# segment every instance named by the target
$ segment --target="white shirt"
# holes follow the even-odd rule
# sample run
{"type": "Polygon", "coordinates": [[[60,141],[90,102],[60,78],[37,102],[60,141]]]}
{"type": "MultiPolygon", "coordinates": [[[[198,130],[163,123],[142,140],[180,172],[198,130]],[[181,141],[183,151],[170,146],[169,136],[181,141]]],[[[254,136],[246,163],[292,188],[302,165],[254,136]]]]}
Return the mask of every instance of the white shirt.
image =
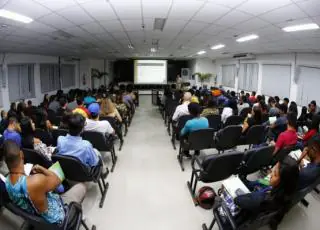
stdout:
{"type": "Polygon", "coordinates": [[[229,107],[225,107],[223,110],[221,117],[222,122],[225,123],[228,117],[232,116],[233,114],[233,110],[229,107]]]}
{"type": "Polygon", "coordinates": [[[178,106],[177,107],[174,113],[172,118],[174,122],[175,121],[179,121],[178,120],[181,116],[188,115],[190,114],[188,108],[188,106],[190,102],[188,101],[186,102],[182,102],[184,103],[178,106]]]}
{"type": "Polygon", "coordinates": [[[85,131],[94,131],[99,132],[104,134],[108,134],[110,135],[114,133],[114,130],[108,121],[97,121],[89,119],[86,119],[86,124],[84,128],[85,131]]]}

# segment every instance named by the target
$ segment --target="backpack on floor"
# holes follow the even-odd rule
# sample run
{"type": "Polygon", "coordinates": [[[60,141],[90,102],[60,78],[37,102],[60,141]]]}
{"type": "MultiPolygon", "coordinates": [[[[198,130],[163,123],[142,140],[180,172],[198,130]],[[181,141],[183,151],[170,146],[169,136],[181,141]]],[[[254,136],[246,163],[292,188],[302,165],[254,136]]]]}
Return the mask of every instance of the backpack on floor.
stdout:
{"type": "Polygon", "coordinates": [[[204,186],[199,189],[197,197],[197,200],[199,204],[199,206],[205,209],[211,209],[213,207],[215,199],[216,194],[214,190],[210,187],[208,186],[204,186]]]}

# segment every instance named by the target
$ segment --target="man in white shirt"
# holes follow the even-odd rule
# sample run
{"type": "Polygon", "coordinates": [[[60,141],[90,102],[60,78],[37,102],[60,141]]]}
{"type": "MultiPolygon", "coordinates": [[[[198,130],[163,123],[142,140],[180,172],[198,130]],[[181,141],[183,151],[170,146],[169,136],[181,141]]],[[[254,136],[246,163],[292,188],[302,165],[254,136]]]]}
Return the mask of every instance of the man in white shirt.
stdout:
{"type": "Polygon", "coordinates": [[[91,119],[86,119],[86,124],[84,128],[85,131],[94,131],[109,135],[112,135],[116,133],[108,121],[99,121],[99,119],[100,107],[98,103],[93,103],[89,105],[88,109],[91,115],[91,119]]]}
{"type": "Polygon", "coordinates": [[[183,103],[177,107],[173,115],[172,120],[174,121],[178,121],[178,120],[181,116],[188,115],[189,115],[188,104],[189,106],[192,96],[190,92],[185,92],[184,95],[183,99],[183,103]]]}

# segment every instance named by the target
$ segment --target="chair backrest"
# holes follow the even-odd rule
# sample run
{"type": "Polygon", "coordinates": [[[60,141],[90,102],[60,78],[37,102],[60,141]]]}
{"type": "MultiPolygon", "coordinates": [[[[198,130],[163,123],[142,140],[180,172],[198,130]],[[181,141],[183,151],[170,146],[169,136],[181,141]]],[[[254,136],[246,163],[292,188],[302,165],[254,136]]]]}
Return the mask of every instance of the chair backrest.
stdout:
{"type": "Polygon", "coordinates": [[[178,141],[180,137],[180,133],[183,128],[188,120],[194,119],[193,118],[193,116],[191,115],[183,115],[185,116],[181,116],[178,120],[178,123],[176,131],[176,136],[178,141]]]}
{"type": "Polygon", "coordinates": [[[105,135],[99,132],[91,131],[84,131],[81,135],[83,139],[88,141],[92,144],[94,148],[100,151],[110,151],[110,146],[107,145],[107,143],[105,135]]]}
{"type": "Polygon", "coordinates": [[[201,173],[200,178],[201,176],[201,181],[206,182],[214,182],[223,180],[229,177],[237,172],[243,158],[244,154],[241,152],[230,152],[232,153],[227,153],[219,155],[214,154],[206,157],[205,158],[202,163],[202,166],[204,170],[205,171],[201,173]]]}
{"type": "Polygon", "coordinates": [[[210,129],[211,128],[215,130],[213,131],[218,131],[221,127],[222,126],[221,119],[221,115],[209,115],[205,117],[208,119],[210,129]]]}
{"type": "Polygon", "coordinates": [[[247,133],[246,138],[246,144],[250,144],[248,145],[255,144],[259,144],[263,142],[264,140],[265,134],[266,136],[265,126],[261,125],[255,125],[251,127],[250,127],[247,133]]]}
{"type": "Polygon", "coordinates": [[[240,170],[239,174],[246,175],[253,173],[261,169],[266,166],[269,166],[273,158],[273,152],[275,147],[273,146],[265,146],[267,147],[263,147],[247,151],[245,154],[246,159],[243,165],[240,170]]]}
{"type": "Polygon", "coordinates": [[[90,168],[85,165],[78,159],[72,156],[60,155],[58,153],[54,155],[52,155],[52,161],[55,162],[59,162],[66,178],[67,179],[73,181],[81,182],[85,182],[92,181],[92,177],[90,175],[90,168]]]}
{"type": "Polygon", "coordinates": [[[51,133],[47,131],[42,129],[36,128],[34,136],[38,138],[44,143],[48,146],[53,145],[53,138],[51,133]]]}
{"type": "Polygon", "coordinates": [[[62,129],[54,129],[51,131],[53,140],[53,145],[56,146],[57,144],[57,140],[59,136],[66,136],[68,134],[68,130],[62,129]]]}
{"type": "Polygon", "coordinates": [[[243,117],[237,115],[233,115],[229,117],[228,117],[224,125],[225,127],[233,125],[240,125],[243,121],[244,120],[243,117]]]}
{"type": "Polygon", "coordinates": [[[188,138],[189,150],[200,150],[212,148],[212,143],[214,136],[214,130],[212,129],[202,129],[190,133],[188,138]]]}
{"type": "Polygon", "coordinates": [[[216,148],[219,150],[225,150],[230,149],[238,145],[239,140],[242,134],[242,127],[238,125],[236,126],[230,126],[226,127],[222,130],[221,130],[217,133],[217,137],[216,148]]]}
{"type": "Polygon", "coordinates": [[[54,111],[50,109],[49,108],[47,112],[48,114],[48,120],[52,123],[56,122],[55,121],[55,119],[56,115],[54,111]]]}
{"type": "Polygon", "coordinates": [[[239,225],[237,229],[242,230],[255,229],[259,229],[262,227],[266,226],[272,222],[279,214],[280,210],[275,210],[277,211],[267,212],[263,212],[258,214],[258,216],[243,223],[240,226],[239,225]]]}
{"type": "Polygon", "coordinates": [[[42,166],[46,168],[49,168],[52,164],[52,162],[50,161],[44,156],[40,153],[35,150],[31,149],[28,149],[24,148],[22,150],[24,154],[24,162],[26,163],[37,164],[42,166]]]}
{"type": "Polygon", "coordinates": [[[275,165],[278,161],[282,161],[289,153],[290,155],[290,152],[296,150],[298,147],[294,145],[292,146],[287,146],[279,150],[274,156],[272,160],[272,165],[275,165]]]}
{"type": "Polygon", "coordinates": [[[251,113],[252,108],[250,107],[246,107],[248,108],[243,108],[240,112],[239,117],[240,115],[243,119],[247,118],[248,114],[251,113]]]}

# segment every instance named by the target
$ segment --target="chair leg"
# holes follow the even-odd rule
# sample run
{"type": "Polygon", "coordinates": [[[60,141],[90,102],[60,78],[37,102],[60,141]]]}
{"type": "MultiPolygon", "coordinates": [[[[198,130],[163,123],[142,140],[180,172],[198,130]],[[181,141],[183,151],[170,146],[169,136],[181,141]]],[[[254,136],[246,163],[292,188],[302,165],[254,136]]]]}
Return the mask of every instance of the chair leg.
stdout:
{"type": "Polygon", "coordinates": [[[189,191],[195,206],[199,205],[198,204],[198,200],[197,202],[195,191],[196,193],[196,188],[198,180],[197,176],[194,174],[197,174],[193,171],[192,171],[190,183],[188,180],[187,184],[189,191]]]}
{"type": "Polygon", "coordinates": [[[174,131],[172,134],[171,142],[174,150],[176,150],[175,140],[176,136],[174,131]]]}
{"type": "Polygon", "coordinates": [[[316,187],[315,186],[314,190],[318,195],[320,192],[320,190],[316,187]]]}
{"type": "Polygon", "coordinates": [[[206,224],[203,224],[202,227],[203,230],[212,230],[214,225],[216,221],[215,218],[214,218],[209,227],[209,229],[206,224]]]}
{"type": "Polygon", "coordinates": [[[102,195],[99,205],[100,209],[101,208],[103,207],[107,192],[109,187],[109,183],[106,183],[101,177],[98,181],[98,185],[101,193],[101,197],[102,195]]]}
{"type": "Polygon", "coordinates": [[[111,151],[112,165],[111,172],[113,172],[117,162],[117,156],[116,155],[114,145],[111,151]]]}
{"type": "Polygon", "coordinates": [[[309,206],[309,202],[303,198],[300,202],[307,208],[309,206]]]}
{"type": "Polygon", "coordinates": [[[179,151],[179,152],[177,156],[178,161],[182,171],[184,171],[183,160],[183,152],[181,151],[183,151],[181,147],[181,146],[180,144],[179,151]]]}
{"type": "MultiPolygon", "coordinates": [[[[86,230],[90,230],[88,226],[87,225],[84,220],[81,220],[81,224],[85,229],[86,230]]],[[[94,225],[93,224],[91,230],[96,230],[96,226],[94,225]]]]}

